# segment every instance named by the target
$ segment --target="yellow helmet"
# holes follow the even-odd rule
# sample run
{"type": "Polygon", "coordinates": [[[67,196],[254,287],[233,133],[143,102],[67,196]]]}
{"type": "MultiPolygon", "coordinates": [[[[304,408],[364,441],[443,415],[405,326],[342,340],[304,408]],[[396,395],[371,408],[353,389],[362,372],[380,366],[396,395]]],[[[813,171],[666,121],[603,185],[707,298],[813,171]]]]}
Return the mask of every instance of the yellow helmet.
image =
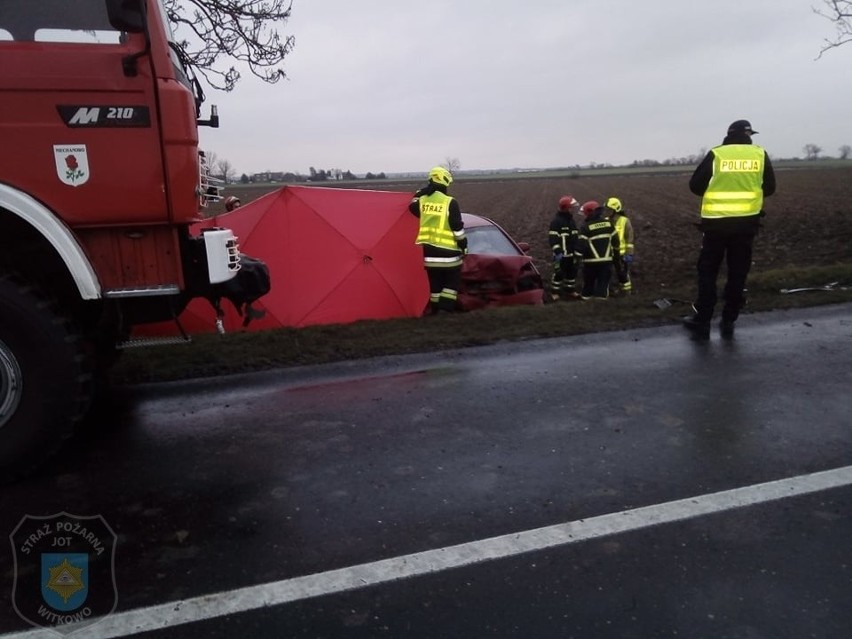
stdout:
{"type": "Polygon", "coordinates": [[[610,197],[606,202],[605,206],[610,209],[618,213],[622,211],[623,207],[621,202],[618,198],[614,197],[610,197]]]}
{"type": "Polygon", "coordinates": [[[436,166],[430,170],[428,178],[431,182],[447,187],[452,183],[453,179],[452,175],[449,170],[441,166],[436,166]]]}

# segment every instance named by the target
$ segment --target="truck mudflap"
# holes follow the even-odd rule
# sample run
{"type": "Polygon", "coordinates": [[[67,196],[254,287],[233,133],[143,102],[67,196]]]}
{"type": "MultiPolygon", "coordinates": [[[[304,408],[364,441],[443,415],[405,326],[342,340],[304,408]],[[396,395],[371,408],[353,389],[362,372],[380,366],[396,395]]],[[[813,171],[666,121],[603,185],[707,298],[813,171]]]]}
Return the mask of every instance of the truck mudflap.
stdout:
{"type": "Polygon", "coordinates": [[[265,311],[253,308],[252,304],[270,291],[271,287],[269,269],[266,263],[259,259],[240,253],[240,268],[236,275],[227,281],[212,285],[205,295],[215,309],[220,323],[224,315],[221,305],[222,298],[229,300],[243,319],[242,326],[246,327],[254,319],[259,319],[265,315],[265,311]]]}

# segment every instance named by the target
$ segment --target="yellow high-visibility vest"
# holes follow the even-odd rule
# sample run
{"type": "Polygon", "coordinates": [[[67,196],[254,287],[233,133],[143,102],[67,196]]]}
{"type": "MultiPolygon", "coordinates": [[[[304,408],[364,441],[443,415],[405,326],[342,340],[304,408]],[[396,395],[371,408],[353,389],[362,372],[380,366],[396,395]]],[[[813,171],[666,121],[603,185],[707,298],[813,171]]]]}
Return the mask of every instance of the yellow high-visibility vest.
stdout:
{"type": "Polygon", "coordinates": [[[760,213],[763,203],[763,192],[762,187],[765,158],[764,148],[750,144],[729,144],[713,148],[714,159],[712,176],[702,199],[701,210],[701,217],[707,219],[754,216],[760,213]]]}
{"type": "Polygon", "coordinates": [[[453,198],[439,191],[419,197],[420,217],[420,226],[416,244],[427,244],[437,247],[452,250],[458,250],[456,238],[449,224],[449,206],[453,198]]]}

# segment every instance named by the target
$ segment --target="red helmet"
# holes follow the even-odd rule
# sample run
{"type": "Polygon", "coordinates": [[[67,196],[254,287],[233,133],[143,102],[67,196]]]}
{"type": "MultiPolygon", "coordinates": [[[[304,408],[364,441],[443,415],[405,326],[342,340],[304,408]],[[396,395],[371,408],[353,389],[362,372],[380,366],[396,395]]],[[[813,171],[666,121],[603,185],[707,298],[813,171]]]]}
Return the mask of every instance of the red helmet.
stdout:
{"type": "Polygon", "coordinates": [[[573,196],[569,195],[564,195],[559,200],[559,210],[565,212],[569,211],[574,210],[579,207],[579,203],[573,196]]]}
{"type": "Polygon", "coordinates": [[[585,217],[589,217],[596,209],[600,208],[600,204],[596,201],[592,200],[584,203],[581,208],[581,211],[585,217]]]}

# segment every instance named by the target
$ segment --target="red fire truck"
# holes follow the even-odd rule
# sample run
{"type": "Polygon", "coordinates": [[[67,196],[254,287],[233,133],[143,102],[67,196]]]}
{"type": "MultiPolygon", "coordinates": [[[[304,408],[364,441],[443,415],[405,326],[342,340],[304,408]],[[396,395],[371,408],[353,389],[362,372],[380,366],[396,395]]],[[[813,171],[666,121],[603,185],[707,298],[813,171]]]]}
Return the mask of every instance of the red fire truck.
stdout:
{"type": "Polygon", "coordinates": [[[135,325],[175,318],[193,297],[226,298],[240,306],[263,292],[245,290],[246,256],[242,256],[232,231],[215,227],[195,234],[191,228],[218,194],[198,145],[198,125],[219,126],[214,106],[208,120],[200,120],[203,92],[174,42],[161,0],[3,0],[0,4],[0,477],[5,478],[28,471],[54,452],[71,433],[92,400],[94,381],[108,367],[135,325]]]}

